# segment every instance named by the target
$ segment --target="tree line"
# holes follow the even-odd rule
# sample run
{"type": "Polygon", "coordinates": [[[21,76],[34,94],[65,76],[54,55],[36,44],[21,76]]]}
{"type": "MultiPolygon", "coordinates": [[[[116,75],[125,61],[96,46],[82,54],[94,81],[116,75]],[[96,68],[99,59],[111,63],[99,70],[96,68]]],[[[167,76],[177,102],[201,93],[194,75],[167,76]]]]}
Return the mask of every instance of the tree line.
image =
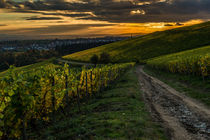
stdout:
{"type": "Polygon", "coordinates": [[[4,70],[9,68],[10,65],[13,65],[17,67],[23,66],[39,62],[43,60],[43,59],[47,59],[56,56],[58,56],[58,53],[56,51],[52,50],[46,51],[30,50],[29,51],[23,52],[0,52],[0,70],[4,70]]]}
{"type": "Polygon", "coordinates": [[[0,52],[0,71],[2,71],[8,69],[10,65],[13,65],[17,67],[23,66],[36,63],[45,60],[43,59],[48,59],[53,57],[57,57],[73,53],[88,49],[103,45],[109,43],[114,42],[112,41],[108,42],[105,42],[85,43],[70,45],[64,45],[55,47],[55,49],[47,50],[29,50],[25,52],[10,52],[12,51],[4,52],[0,52]]]}

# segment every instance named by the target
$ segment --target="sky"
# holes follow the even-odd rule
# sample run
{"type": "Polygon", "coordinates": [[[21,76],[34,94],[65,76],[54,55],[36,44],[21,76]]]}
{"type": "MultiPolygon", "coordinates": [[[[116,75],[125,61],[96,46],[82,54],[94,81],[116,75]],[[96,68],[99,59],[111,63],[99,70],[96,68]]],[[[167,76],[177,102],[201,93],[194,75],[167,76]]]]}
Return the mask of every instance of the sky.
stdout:
{"type": "Polygon", "coordinates": [[[163,30],[196,24],[210,20],[210,0],[0,0],[0,40],[27,39],[37,39],[60,38],[94,37],[113,36],[141,35],[163,30]]]}

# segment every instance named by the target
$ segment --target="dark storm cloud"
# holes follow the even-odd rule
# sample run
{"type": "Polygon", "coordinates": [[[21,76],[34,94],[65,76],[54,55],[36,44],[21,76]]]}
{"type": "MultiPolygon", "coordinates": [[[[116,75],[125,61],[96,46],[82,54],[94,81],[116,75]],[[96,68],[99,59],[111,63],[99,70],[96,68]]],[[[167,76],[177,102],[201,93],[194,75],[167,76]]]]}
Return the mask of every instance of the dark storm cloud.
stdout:
{"type": "Polygon", "coordinates": [[[55,17],[29,17],[31,18],[26,18],[26,20],[61,20],[63,18],[55,17]]]}
{"type": "Polygon", "coordinates": [[[163,26],[175,26],[172,24],[166,24],[163,26]]]}
{"type": "Polygon", "coordinates": [[[92,17],[86,18],[84,19],[89,19],[102,20],[114,22],[167,22],[180,22],[189,20],[194,19],[209,19],[210,17],[210,5],[210,1],[208,0],[176,0],[172,1],[167,1],[163,2],[153,1],[147,1],[152,3],[151,4],[139,5],[132,5],[133,3],[124,2],[118,3],[112,3],[104,2],[104,6],[97,7],[94,11],[94,13],[98,16],[96,17],[92,17]],[[134,15],[130,15],[130,11],[136,11],[138,10],[142,10],[146,13],[144,14],[138,13],[134,15]]]}
{"type": "Polygon", "coordinates": [[[70,14],[56,13],[51,12],[53,13],[46,13],[42,12],[43,15],[50,15],[59,16],[72,17],[85,17],[90,16],[90,14],[80,13],[74,14],[70,14]]]}
{"type": "Polygon", "coordinates": [[[31,10],[19,9],[14,9],[13,12],[22,13],[35,13],[45,15],[59,16],[70,17],[85,17],[92,16],[90,14],[86,13],[76,13],[72,14],[67,12],[68,13],[64,13],[54,12],[53,11],[49,12],[50,11],[44,12],[31,10]]]}
{"type": "Polygon", "coordinates": [[[55,25],[46,27],[36,28],[29,28],[28,31],[34,34],[40,34],[40,32],[45,32],[50,34],[54,34],[67,32],[69,31],[73,32],[71,31],[77,31],[87,29],[93,27],[99,27],[110,26],[114,24],[78,24],[76,25],[55,25]]]}
{"type": "Polygon", "coordinates": [[[61,33],[69,31],[76,31],[86,29],[92,26],[98,26],[96,25],[56,25],[52,26],[37,28],[33,28],[25,29],[26,33],[27,31],[30,32],[32,34],[40,34],[41,31],[41,33],[56,34],[61,33]]]}
{"type": "Polygon", "coordinates": [[[24,33],[20,32],[22,31],[22,29],[18,29],[14,30],[15,29],[10,30],[6,30],[2,31],[0,29],[0,34],[27,34],[27,33],[35,35],[39,35],[40,33],[55,34],[62,33],[70,31],[72,32],[73,31],[85,30],[92,27],[98,27],[111,26],[116,24],[77,24],[75,25],[54,25],[45,27],[35,28],[28,28],[24,29],[24,33]]]}
{"type": "Polygon", "coordinates": [[[181,26],[185,24],[179,23],[178,22],[174,25],[179,26],[181,26]]]}
{"type": "Polygon", "coordinates": [[[183,24],[178,22],[174,24],[170,24],[170,23],[163,25],[166,26],[181,26],[185,24],[183,24]]]}
{"type": "Polygon", "coordinates": [[[78,17],[84,19],[100,20],[112,22],[137,22],[135,23],[144,22],[180,22],[189,20],[194,19],[210,19],[210,0],[44,0],[46,1],[24,2],[21,3],[25,5],[24,10],[33,10],[38,11],[42,10],[46,11],[59,10],[70,10],[76,12],[92,12],[95,16],[80,15],[63,14],[63,16],[67,16],[78,17]]]}

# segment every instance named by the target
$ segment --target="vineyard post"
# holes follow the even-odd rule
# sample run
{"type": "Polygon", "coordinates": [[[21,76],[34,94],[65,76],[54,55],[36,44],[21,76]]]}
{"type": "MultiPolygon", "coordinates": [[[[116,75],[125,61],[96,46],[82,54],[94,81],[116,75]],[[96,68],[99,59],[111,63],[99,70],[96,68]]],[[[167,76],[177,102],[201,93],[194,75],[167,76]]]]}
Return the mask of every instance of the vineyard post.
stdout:
{"type": "Polygon", "coordinates": [[[108,75],[107,80],[108,78],[107,83],[107,88],[109,86],[110,80],[110,70],[108,71],[108,75]]]}
{"type": "Polygon", "coordinates": [[[26,129],[26,124],[25,117],[25,113],[23,114],[22,123],[22,128],[23,126],[22,130],[23,128],[22,132],[23,136],[23,140],[27,140],[26,129]]]}
{"type": "Polygon", "coordinates": [[[85,72],[86,80],[86,86],[85,84],[86,88],[86,97],[88,98],[89,97],[88,90],[88,85],[87,76],[87,72],[85,72]]]}
{"type": "Polygon", "coordinates": [[[115,69],[116,76],[115,80],[117,81],[119,76],[118,74],[119,72],[118,68],[116,71],[115,69]]]}
{"type": "Polygon", "coordinates": [[[101,79],[101,88],[100,92],[104,91],[103,90],[103,82],[104,78],[102,73],[101,76],[102,74],[101,79]]]}
{"type": "Polygon", "coordinates": [[[65,97],[66,95],[65,99],[66,97],[66,103],[68,107],[69,100],[68,93],[68,75],[66,73],[65,78],[65,83],[66,93],[65,97]]]}
{"type": "Polygon", "coordinates": [[[53,75],[52,80],[52,90],[51,88],[52,101],[53,115],[54,117],[55,109],[55,97],[54,92],[55,80],[53,75]]]}
{"type": "Polygon", "coordinates": [[[109,77],[108,82],[108,87],[111,82],[111,70],[109,70],[108,79],[109,77]]]}
{"type": "Polygon", "coordinates": [[[90,78],[91,90],[91,94],[94,95],[93,90],[93,85],[92,81],[93,83],[92,76],[92,71],[91,69],[90,78]]]}
{"type": "Polygon", "coordinates": [[[200,63],[200,68],[203,81],[204,83],[205,79],[203,73],[202,67],[200,63]]]}
{"type": "Polygon", "coordinates": [[[80,100],[79,102],[80,98],[79,95],[80,97],[79,92],[79,88],[77,84],[77,101],[79,112],[81,112],[80,107],[80,100]]]}
{"type": "Polygon", "coordinates": [[[80,86],[81,91],[83,89],[84,81],[84,76],[80,76],[82,77],[82,82],[80,86]]]}
{"type": "Polygon", "coordinates": [[[203,82],[205,82],[205,78],[202,73],[203,82]]]}
{"type": "Polygon", "coordinates": [[[100,86],[99,90],[101,94],[102,91],[102,74],[100,70],[100,85],[99,88],[100,86]]]}
{"type": "Polygon", "coordinates": [[[98,85],[98,94],[100,94],[101,86],[101,75],[99,71],[99,76],[98,80],[99,78],[98,85]]]}
{"type": "MultiPolygon", "coordinates": [[[[41,113],[46,107],[46,102],[47,90],[44,95],[42,104],[41,113]]],[[[46,113],[46,111],[44,111],[44,116],[46,113]]]]}
{"type": "Polygon", "coordinates": [[[112,78],[113,80],[113,73],[110,69],[110,80],[111,84],[113,82],[112,78]]]}

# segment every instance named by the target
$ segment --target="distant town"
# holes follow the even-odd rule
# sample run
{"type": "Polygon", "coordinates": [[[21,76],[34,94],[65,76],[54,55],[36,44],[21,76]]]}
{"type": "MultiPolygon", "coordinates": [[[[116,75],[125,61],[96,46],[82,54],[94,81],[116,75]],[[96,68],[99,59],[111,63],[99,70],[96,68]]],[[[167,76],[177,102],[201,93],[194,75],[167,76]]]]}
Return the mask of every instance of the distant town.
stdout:
{"type": "Polygon", "coordinates": [[[0,41],[0,51],[5,52],[11,51],[12,52],[24,52],[30,50],[36,50],[40,51],[45,50],[45,51],[50,50],[54,50],[58,47],[67,46],[65,47],[70,47],[70,48],[76,45],[76,46],[84,44],[105,44],[117,41],[123,40],[129,38],[127,37],[105,37],[103,38],[87,38],[69,39],[63,39],[45,40],[25,40],[7,41],[0,41]]]}

